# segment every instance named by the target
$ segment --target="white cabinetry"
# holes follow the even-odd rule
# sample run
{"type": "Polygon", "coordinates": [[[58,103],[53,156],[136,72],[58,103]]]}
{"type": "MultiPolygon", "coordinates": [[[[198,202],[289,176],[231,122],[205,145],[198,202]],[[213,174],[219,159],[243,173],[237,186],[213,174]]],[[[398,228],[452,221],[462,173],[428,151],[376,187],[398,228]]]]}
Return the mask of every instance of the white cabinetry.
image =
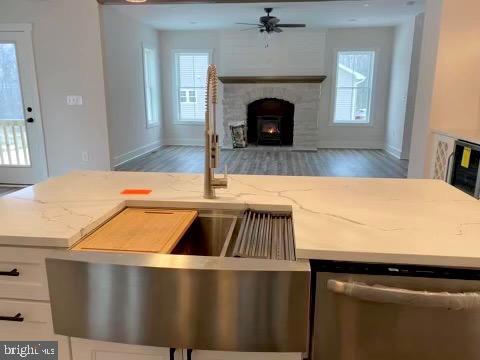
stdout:
{"type": "Polygon", "coordinates": [[[45,257],[51,250],[31,248],[5,247],[0,247],[0,273],[5,275],[0,275],[0,297],[5,298],[27,299],[34,300],[49,300],[46,271],[45,266],[45,257]],[[15,269],[19,276],[9,276],[5,273],[12,273],[15,269]]]}
{"type": "Polygon", "coordinates": [[[70,350],[67,336],[54,335],[48,292],[48,287],[45,266],[45,257],[51,250],[46,249],[11,247],[0,247],[0,317],[0,340],[17,341],[58,341],[59,347],[59,360],[70,360],[70,350]]]}
{"type": "Polygon", "coordinates": [[[451,155],[453,154],[455,147],[455,140],[454,138],[439,134],[434,134],[432,163],[431,163],[430,178],[443,180],[448,182],[450,178],[451,168],[452,162],[451,155]]]}
{"type": "MultiPolygon", "coordinates": [[[[71,338],[72,354],[74,360],[149,360],[170,360],[170,352],[168,348],[162,348],[143,346],[123,344],[90,340],[75,338],[71,338]]],[[[181,360],[181,351],[176,351],[175,356],[175,360],[181,360]]]]}

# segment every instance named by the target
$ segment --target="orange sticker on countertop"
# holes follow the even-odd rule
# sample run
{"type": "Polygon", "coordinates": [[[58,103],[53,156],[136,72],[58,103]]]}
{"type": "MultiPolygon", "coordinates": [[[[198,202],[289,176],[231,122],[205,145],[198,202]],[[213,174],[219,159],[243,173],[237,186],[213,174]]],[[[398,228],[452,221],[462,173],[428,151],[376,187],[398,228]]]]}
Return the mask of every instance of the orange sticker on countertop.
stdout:
{"type": "Polygon", "coordinates": [[[150,189],[125,189],[120,193],[123,195],[147,195],[151,193],[153,191],[150,189]]]}

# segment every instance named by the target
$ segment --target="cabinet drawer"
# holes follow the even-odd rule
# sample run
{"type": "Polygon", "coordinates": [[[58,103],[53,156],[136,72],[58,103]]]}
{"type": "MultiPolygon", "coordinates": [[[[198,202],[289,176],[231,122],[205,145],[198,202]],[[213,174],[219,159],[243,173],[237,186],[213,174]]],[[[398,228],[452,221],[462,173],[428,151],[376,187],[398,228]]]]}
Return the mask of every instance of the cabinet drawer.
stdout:
{"type": "Polygon", "coordinates": [[[35,300],[49,300],[46,271],[45,266],[45,256],[53,250],[47,249],[24,248],[12,247],[0,247],[0,298],[30,299],[35,300]],[[16,269],[18,272],[18,276],[11,276],[7,275],[16,269]]]}
{"type": "MultiPolygon", "coordinates": [[[[124,344],[108,342],[89,340],[77,338],[71,338],[72,354],[74,360],[149,360],[169,360],[170,357],[168,348],[161,348],[124,344]]],[[[175,360],[181,360],[181,350],[175,352],[175,360]]]]}
{"type": "Polygon", "coordinates": [[[21,314],[23,321],[16,321],[0,320],[0,339],[4,341],[58,341],[59,347],[59,360],[70,359],[68,338],[64,336],[54,335],[51,317],[50,305],[49,303],[2,299],[0,302],[0,317],[13,317],[17,314],[21,314]]]}

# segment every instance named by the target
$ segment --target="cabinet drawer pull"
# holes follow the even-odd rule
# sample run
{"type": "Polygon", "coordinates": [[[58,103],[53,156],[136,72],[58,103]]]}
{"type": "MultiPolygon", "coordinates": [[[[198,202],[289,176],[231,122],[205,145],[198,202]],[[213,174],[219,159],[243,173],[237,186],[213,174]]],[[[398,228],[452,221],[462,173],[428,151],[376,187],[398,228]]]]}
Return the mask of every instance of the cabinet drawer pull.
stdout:
{"type": "Polygon", "coordinates": [[[19,276],[20,274],[16,268],[15,268],[10,271],[0,271],[0,276],[19,276]]]}
{"type": "Polygon", "coordinates": [[[24,320],[21,313],[18,313],[14,316],[0,316],[0,321],[8,321],[19,322],[23,322],[24,320]]]}

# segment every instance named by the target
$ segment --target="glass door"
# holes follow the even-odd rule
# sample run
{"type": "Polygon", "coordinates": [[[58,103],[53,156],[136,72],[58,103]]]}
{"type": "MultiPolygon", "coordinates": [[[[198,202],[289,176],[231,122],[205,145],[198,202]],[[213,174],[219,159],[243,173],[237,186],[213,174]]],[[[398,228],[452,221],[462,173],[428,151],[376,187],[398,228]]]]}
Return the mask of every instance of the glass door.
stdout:
{"type": "Polygon", "coordinates": [[[30,28],[25,24],[23,31],[5,31],[0,27],[0,183],[33,184],[46,178],[47,174],[42,124],[41,124],[38,94],[36,84],[30,28]]]}

